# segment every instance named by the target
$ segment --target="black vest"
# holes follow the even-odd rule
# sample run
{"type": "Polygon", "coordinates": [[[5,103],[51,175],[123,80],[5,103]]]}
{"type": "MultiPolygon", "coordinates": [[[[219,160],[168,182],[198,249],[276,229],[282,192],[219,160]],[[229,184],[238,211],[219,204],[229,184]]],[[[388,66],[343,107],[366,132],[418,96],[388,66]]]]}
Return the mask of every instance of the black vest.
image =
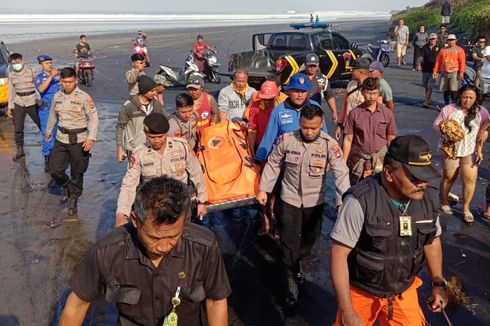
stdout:
{"type": "Polygon", "coordinates": [[[366,179],[351,188],[344,196],[351,194],[357,198],[363,210],[365,218],[360,237],[355,247],[348,256],[348,262],[350,277],[350,284],[375,296],[390,298],[405,291],[413,282],[415,277],[420,271],[425,263],[424,246],[432,243],[436,233],[436,220],[438,216],[439,199],[437,190],[431,187],[426,188],[423,200],[417,201],[411,201],[405,214],[411,217],[412,236],[400,237],[399,217],[402,213],[392,202],[381,182],[381,175],[377,174],[372,177],[366,179]]]}

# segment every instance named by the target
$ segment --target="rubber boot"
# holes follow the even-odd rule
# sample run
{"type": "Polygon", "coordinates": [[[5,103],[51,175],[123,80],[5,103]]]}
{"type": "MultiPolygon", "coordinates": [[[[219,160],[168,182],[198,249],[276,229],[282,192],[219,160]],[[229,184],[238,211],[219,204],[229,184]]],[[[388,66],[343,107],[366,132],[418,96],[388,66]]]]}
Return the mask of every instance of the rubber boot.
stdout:
{"type": "Polygon", "coordinates": [[[48,155],[49,156],[44,156],[44,171],[45,173],[49,173],[49,160],[50,156],[48,155]]]}
{"type": "Polygon", "coordinates": [[[13,161],[16,161],[26,156],[25,155],[23,144],[17,144],[16,147],[17,147],[17,151],[14,157],[13,156],[13,161]]]}
{"type": "Polygon", "coordinates": [[[69,200],[68,215],[73,215],[77,214],[78,210],[77,201],[78,201],[78,197],[76,196],[70,196],[69,200]]]}
{"type": "Polygon", "coordinates": [[[69,192],[69,190],[67,186],[63,186],[63,190],[61,200],[60,198],[60,203],[62,204],[66,204],[68,201],[70,197],[69,192]]]}

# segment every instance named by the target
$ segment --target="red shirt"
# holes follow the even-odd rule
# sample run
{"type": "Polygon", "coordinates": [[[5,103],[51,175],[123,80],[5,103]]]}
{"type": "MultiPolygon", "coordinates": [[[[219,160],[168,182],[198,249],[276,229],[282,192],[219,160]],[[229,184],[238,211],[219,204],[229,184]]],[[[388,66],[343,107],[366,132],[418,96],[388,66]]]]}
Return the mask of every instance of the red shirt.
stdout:
{"type": "Polygon", "coordinates": [[[363,103],[350,112],[345,123],[344,134],[347,135],[353,135],[353,139],[352,144],[357,146],[365,154],[373,154],[379,151],[383,146],[387,145],[387,135],[397,135],[397,129],[393,113],[382,104],[378,104],[376,110],[372,113],[363,103]]]}
{"type": "Polygon", "coordinates": [[[202,59],[204,51],[209,48],[207,44],[205,42],[199,43],[196,41],[193,46],[193,52],[196,57],[200,59],[202,59]]]}
{"type": "Polygon", "coordinates": [[[203,92],[202,97],[202,101],[201,106],[197,111],[198,116],[199,118],[197,124],[198,133],[199,132],[201,132],[209,126],[210,126],[211,120],[211,109],[209,104],[208,95],[206,92],[203,92]]]}

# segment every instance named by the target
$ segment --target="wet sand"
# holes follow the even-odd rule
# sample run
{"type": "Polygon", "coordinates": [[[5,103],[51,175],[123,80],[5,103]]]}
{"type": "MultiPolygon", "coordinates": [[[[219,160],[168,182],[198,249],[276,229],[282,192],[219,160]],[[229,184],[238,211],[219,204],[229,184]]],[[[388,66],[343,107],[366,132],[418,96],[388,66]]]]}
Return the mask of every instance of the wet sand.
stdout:
{"type": "MultiPolygon", "coordinates": [[[[91,46],[95,51],[97,69],[93,87],[87,90],[94,98],[100,115],[99,134],[85,179],[85,188],[80,203],[78,219],[67,217],[65,208],[58,203],[60,191],[44,173],[38,131],[30,121],[26,126],[27,159],[17,163],[12,163],[13,143],[13,125],[4,118],[0,119],[0,201],[0,217],[3,222],[0,239],[0,325],[40,325],[55,324],[64,303],[68,289],[66,281],[89,245],[113,227],[117,196],[126,165],[116,162],[115,141],[115,128],[117,113],[127,94],[127,86],[123,75],[130,65],[131,34],[112,34],[89,37],[91,46]]],[[[230,299],[230,325],[328,325],[335,319],[336,303],[328,269],[329,234],[335,218],[332,208],[328,203],[321,234],[305,266],[307,281],[303,287],[300,305],[296,312],[287,311],[284,307],[277,282],[278,270],[276,243],[269,237],[257,237],[253,209],[238,209],[210,216],[224,256],[233,289],[230,299]]],[[[473,298],[471,307],[461,307],[447,313],[453,324],[484,325],[490,323],[490,277],[489,224],[478,217],[473,225],[463,223],[459,203],[455,216],[442,216],[445,274],[461,276],[465,291],[473,298]]],[[[174,30],[151,33],[149,47],[153,66],[146,71],[154,74],[157,62],[182,67],[197,33],[204,33],[207,43],[217,47],[221,64],[225,70],[229,54],[251,49],[251,34],[286,29],[286,25],[174,30]]],[[[392,87],[395,95],[395,112],[400,134],[416,133],[427,139],[434,150],[436,162],[441,160],[436,149],[438,137],[431,126],[438,112],[421,108],[423,93],[420,74],[411,71],[409,66],[396,68],[392,65],[385,71],[385,77],[392,87]]],[[[27,62],[34,64],[36,55],[49,54],[55,57],[57,66],[73,62],[72,49],[76,43],[76,38],[38,41],[8,47],[23,54],[27,62]]],[[[389,22],[362,22],[337,23],[333,27],[361,46],[384,37],[389,22]]],[[[116,314],[113,307],[101,302],[94,305],[87,319],[89,325],[115,325],[116,314]]],[[[489,171],[485,163],[480,169],[477,190],[473,201],[474,213],[485,205],[484,196],[489,171]]],[[[426,316],[431,325],[446,325],[443,316],[426,312],[426,316]]],[[[168,107],[172,109],[175,95],[183,90],[174,89],[166,91],[165,98],[168,107]]],[[[430,287],[426,281],[420,292],[421,304],[429,296],[430,287]]],[[[208,91],[216,91],[228,84],[229,80],[225,77],[220,85],[207,85],[208,91]]],[[[452,192],[461,195],[461,183],[457,182],[452,192]]],[[[433,99],[441,105],[442,95],[436,91],[433,99]]],[[[329,186],[328,195],[333,198],[333,185],[329,186]]],[[[427,271],[421,275],[427,281],[427,271]]],[[[337,97],[340,108],[341,95],[337,97]]],[[[490,154],[486,146],[486,158],[490,154]]]]}

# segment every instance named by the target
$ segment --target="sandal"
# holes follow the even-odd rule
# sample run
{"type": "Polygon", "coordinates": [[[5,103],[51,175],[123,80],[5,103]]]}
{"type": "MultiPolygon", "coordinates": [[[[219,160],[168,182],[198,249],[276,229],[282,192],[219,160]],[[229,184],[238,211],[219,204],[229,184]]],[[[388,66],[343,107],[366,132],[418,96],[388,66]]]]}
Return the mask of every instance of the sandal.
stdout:
{"type": "Polygon", "coordinates": [[[483,213],[482,215],[486,220],[490,220],[490,215],[486,214],[488,213],[483,213]]]}
{"type": "Polygon", "coordinates": [[[465,222],[469,223],[473,223],[474,222],[474,218],[473,214],[469,211],[465,211],[467,212],[464,212],[464,218],[465,222]]]}
{"type": "Polygon", "coordinates": [[[445,205],[441,204],[439,209],[440,209],[444,214],[453,215],[453,211],[451,207],[449,205],[445,205]]]}

